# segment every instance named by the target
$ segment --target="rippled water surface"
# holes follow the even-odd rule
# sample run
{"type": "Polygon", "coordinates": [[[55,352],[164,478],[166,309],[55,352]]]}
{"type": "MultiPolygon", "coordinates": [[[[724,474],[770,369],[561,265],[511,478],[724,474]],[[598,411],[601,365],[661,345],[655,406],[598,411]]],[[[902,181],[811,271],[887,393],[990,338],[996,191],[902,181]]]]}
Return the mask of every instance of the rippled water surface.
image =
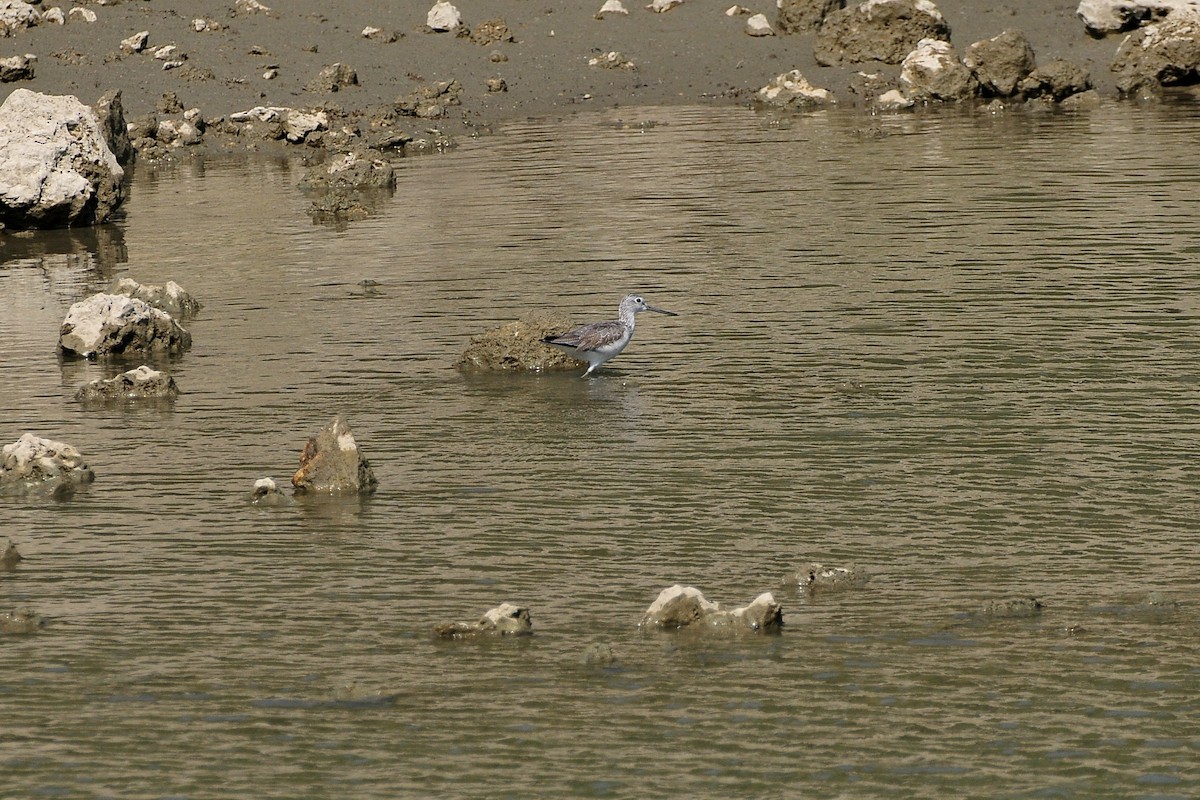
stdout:
{"type": "Polygon", "coordinates": [[[399,162],[397,192],[368,219],[337,228],[312,224],[295,163],[225,160],[137,171],[124,220],[99,231],[0,239],[0,441],[29,432],[74,444],[97,472],[95,485],[65,503],[0,498],[0,522],[27,559],[0,579],[0,609],[30,607],[51,621],[39,634],[0,637],[0,795],[16,797],[208,798],[583,797],[1193,797],[1200,794],[1200,499],[1200,303],[1197,116],[1190,106],[1114,107],[1081,116],[810,117],[781,122],[740,111],[645,109],[514,126],[448,153],[399,162]],[[171,408],[85,410],[71,398],[81,384],[132,365],[59,361],[54,344],[67,307],[118,277],[178,282],[204,302],[187,355],[165,363],[184,392],[171,408]],[[463,375],[453,365],[472,336],[537,309],[560,309],[580,321],[610,317],[621,294],[635,290],[681,316],[641,315],[634,343],[598,375],[463,375]],[[245,501],[256,477],[289,478],[306,439],[337,412],[345,415],[381,483],[370,500],[263,509],[245,501]],[[680,581],[735,606],[773,589],[785,607],[783,635],[710,641],[638,633],[637,620],[659,590],[680,581]],[[435,642],[433,623],[472,618],[505,600],[531,607],[534,637],[483,643],[435,642]],[[809,560],[865,568],[875,577],[862,590],[804,598],[779,587],[784,573],[809,560]],[[988,601],[1025,596],[1044,602],[1039,618],[990,620],[973,613],[988,601]],[[609,644],[619,661],[608,669],[583,663],[590,645],[609,644]]]}

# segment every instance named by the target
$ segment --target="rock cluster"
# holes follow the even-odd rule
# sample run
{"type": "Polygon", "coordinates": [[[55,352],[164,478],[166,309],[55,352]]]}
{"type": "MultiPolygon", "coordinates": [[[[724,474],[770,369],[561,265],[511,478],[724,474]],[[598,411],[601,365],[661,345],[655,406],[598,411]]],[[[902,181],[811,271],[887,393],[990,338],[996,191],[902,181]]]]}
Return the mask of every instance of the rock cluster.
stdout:
{"type": "MultiPolygon", "coordinates": [[[[778,25],[785,33],[815,29],[814,58],[827,65],[876,61],[901,66],[895,84],[877,72],[849,84],[874,111],[906,109],[919,104],[980,100],[997,101],[1062,103],[1076,109],[1098,102],[1090,74],[1083,66],[1056,58],[1039,65],[1025,33],[1014,28],[969,45],[961,58],[950,40],[950,25],[931,0],[869,0],[841,9],[831,9],[820,1],[780,0],[778,25]]],[[[1144,2],[1085,0],[1077,12],[1094,35],[1145,25],[1122,42],[1112,63],[1121,93],[1143,97],[1156,95],[1161,87],[1200,82],[1200,0],[1167,0],[1144,2]]],[[[794,71],[782,74],[760,90],[755,99],[761,105],[806,110],[832,100],[794,71]],[[800,88],[787,89],[789,81],[800,88]]]]}

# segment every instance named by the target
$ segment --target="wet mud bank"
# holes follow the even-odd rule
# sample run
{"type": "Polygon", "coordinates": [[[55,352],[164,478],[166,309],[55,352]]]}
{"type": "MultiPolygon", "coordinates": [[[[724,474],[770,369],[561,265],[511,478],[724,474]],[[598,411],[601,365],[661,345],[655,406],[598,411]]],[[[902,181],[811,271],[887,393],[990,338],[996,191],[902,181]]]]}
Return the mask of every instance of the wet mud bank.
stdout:
{"type": "MultiPolygon", "coordinates": [[[[1126,36],[1137,37],[1139,27],[1161,25],[1179,3],[1049,5],[1032,0],[993,5],[953,0],[870,0],[861,4],[808,0],[717,8],[694,0],[623,4],[507,1],[380,5],[363,2],[342,3],[160,0],[101,1],[63,12],[45,1],[6,16],[0,57],[19,59],[4,75],[0,98],[18,86],[46,94],[72,94],[91,104],[107,90],[119,90],[143,152],[207,144],[252,150],[266,141],[321,145],[353,135],[374,149],[436,147],[437,138],[487,129],[506,120],[630,105],[747,104],[776,77],[795,69],[843,105],[872,107],[874,85],[864,95],[863,74],[902,91],[901,63],[924,37],[948,43],[959,64],[971,45],[1018,31],[1033,60],[1025,69],[1067,62],[1102,99],[1137,93],[1145,85],[1195,82],[1195,66],[1132,65],[1117,53],[1126,36]],[[1128,74],[1141,67],[1157,81],[1128,74]]],[[[952,102],[1000,95],[1022,99],[1045,94],[1031,86],[1021,93],[985,78],[952,102]]],[[[942,102],[943,98],[916,97],[921,106],[942,102]]]]}

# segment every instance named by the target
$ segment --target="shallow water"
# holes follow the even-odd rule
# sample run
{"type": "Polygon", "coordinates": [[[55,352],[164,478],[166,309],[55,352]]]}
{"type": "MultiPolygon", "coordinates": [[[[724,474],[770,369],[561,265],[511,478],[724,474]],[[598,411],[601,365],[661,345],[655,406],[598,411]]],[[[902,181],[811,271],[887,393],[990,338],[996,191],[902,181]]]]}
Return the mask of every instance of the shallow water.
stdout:
{"type": "Polygon", "coordinates": [[[514,126],[448,153],[400,162],[396,195],[367,220],[336,228],[311,224],[296,164],[230,159],[138,171],[124,220],[98,231],[5,240],[0,276],[0,441],[29,431],[76,445],[98,474],[95,485],[66,503],[0,500],[0,520],[27,560],[0,578],[0,608],[31,607],[51,620],[44,632],[0,640],[0,772],[12,797],[652,797],[656,796],[1193,797],[1200,793],[1197,435],[1200,306],[1195,113],[1190,106],[1117,107],[1082,115],[865,118],[834,113],[781,121],[736,110],[641,109],[514,126]],[[117,365],[58,361],[53,346],[67,307],[121,274],[148,284],[176,280],[204,302],[188,354],[166,363],[184,392],[171,408],[85,410],[71,399],[79,384],[118,372],[117,365]],[[598,375],[463,375],[452,365],[473,335],[534,310],[555,308],[582,320],[607,317],[631,289],[682,316],[641,315],[634,343],[598,375]],[[338,411],[346,417],[381,483],[370,500],[263,509],[245,502],[256,477],[288,478],[307,438],[338,411]],[[660,589],[681,581],[732,605],[774,589],[786,608],[783,635],[710,642],[636,632],[638,618],[660,589]],[[532,608],[534,638],[483,643],[436,642],[432,623],[472,618],[505,600],[532,608]],[[875,576],[864,590],[806,598],[778,588],[783,573],[808,560],[866,568],[875,576]],[[1040,618],[990,621],[972,615],[986,600],[1038,596],[1040,618]],[[620,660],[608,669],[583,664],[585,650],[606,642],[620,660]]]}

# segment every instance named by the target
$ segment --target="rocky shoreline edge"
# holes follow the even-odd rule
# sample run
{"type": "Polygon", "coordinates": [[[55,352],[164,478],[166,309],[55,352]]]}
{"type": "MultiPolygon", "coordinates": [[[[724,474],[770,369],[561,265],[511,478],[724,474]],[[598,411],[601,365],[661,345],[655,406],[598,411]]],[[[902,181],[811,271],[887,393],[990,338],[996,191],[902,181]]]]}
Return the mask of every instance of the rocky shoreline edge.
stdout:
{"type": "MultiPolygon", "coordinates": [[[[979,108],[993,114],[1016,108],[1086,110],[1110,99],[1150,103],[1200,81],[1200,4],[1194,0],[1083,0],[1070,23],[1078,36],[1111,51],[1111,84],[1101,85],[1085,62],[1036,56],[1031,36],[1012,26],[961,48],[951,42],[951,20],[931,0],[871,0],[843,7],[841,0],[779,0],[773,19],[742,5],[700,12],[682,0],[656,0],[643,9],[611,0],[586,16],[595,25],[619,18],[626,29],[607,41],[625,41],[638,53],[653,45],[650,20],[675,17],[689,25],[709,24],[716,12],[742,26],[738,42],[769,38],[803,40],[809,48],[788,48],[793,68],[775,58],[774,72],[757,86],[721,88],[720,82],[694,96],[721,103],[747,105],[782,113],[804,113],[835,106],[876,114],[910,113],[947,106],[979,108]],[[1128,32],[1117,44],[1110,34],[1128,32]]],[[[163,42],[147,28],[122,37],[117,51],[103,55],[103,63],[144,70],[134,91],[118,85],[93,107],[115,160],[126,167],[134,156],[149,163],[204,152],[242,152],[276,148],[302,154],[312,168],[300,185],[325,195],[314,202],[313,216],[351,219],[367,215],[370,204],[359,192],[392,188],[390,159],[453,148],[457,131],[473,134],[490,129],[485,117],[541,108],[527,98],[488,104],[509,93],[509,81],[499,76],[521,59],[530,61],[556,34],[534,39],[535,26],[493,18],[469,25],[454,4],[438,0],[412,34],[367,25],[356,37],[366,42],[469,42],[473,60],[445,67],[464,76],[431,81],[414,74],[405,93],[382,100],[386,86],[366,91],[358,71],[345,60],[326,64],[291,94],[301,101],[282,105],[266,91],[257,92],[261,103],[214,113],[211,103],[239,102],[246,79],[226,81],[225,92],[191,91],[219,80],[177,41],[163,42]],[[202,94],[207,105],[186,103],[180,95],[202,94]],[[124,106],[143,110],[149,101],[155,108],[124,116],[124,106]],[[171,85],[154,100],[147,94],[171,85]]],[[[33,123],[16,116],[9,105],[22,91],[12,91],[0,116],[0,223],[10,230],[100,223],[120,204],[120,196],[71,202],[84,212],[28,212],[20,200],[46,193],[45,185],[15,185],[22,166],[56,157],[23,149],[33,123]]],[[[606,101],[689,102],[687,94],[655,91],[648,69],[620,50],[591,49],[586,60],[573,60],[560,74],[551,65],[538,77],[548,94],[586,98],[599,86],[606,101]]],[[[78,6],[66,14],[56,7],[5,0],[0,5],[0,42],[14,44],[44,28],[73,32],[119,12],[132,13],[128,3],[98,0],[96,10],[78,6]]],[[[251,55],[266,48],[249,44],[245,31],[287,30],[288,16],[254,0],[234,0],[225,19],[197,15],[188,24],[197,41],[222,42],[229,63],[240,46],[251,55]]],[[[43,59],[31,53],[0,58],[0,79],[36,89],[43,59]]],[[[263,84],[279,80],[283,68],[264,60],[263,84]]],[[[553,14],[558,23],[584,14],[576,6],[553,14]]],[[[101,70],[97,80],[121,81],[101,70]]],[[[84,62],[96,57],[74,51],[84,62]]],[[[673,73],[657,80],[666,86],[673,73]]]]}

